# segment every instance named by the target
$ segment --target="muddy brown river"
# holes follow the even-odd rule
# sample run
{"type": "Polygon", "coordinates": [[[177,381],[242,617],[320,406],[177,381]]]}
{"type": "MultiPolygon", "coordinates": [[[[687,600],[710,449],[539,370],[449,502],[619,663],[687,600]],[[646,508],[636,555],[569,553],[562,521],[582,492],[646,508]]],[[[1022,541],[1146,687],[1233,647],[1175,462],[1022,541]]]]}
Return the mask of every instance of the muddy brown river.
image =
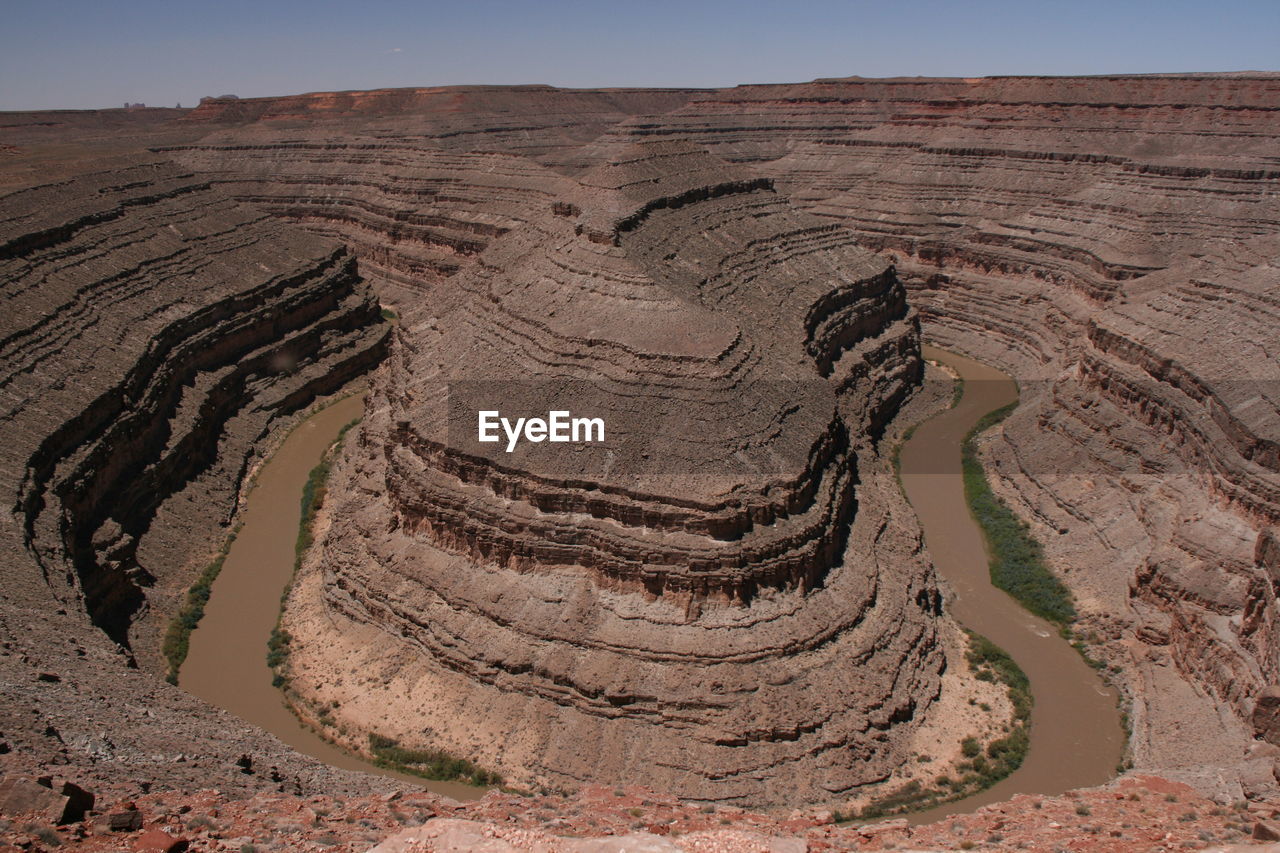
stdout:
{"type": "MultiPolygon", "coordinates": [[[[965,502],[960,472],[960,445],[966,433],[983,414],[1017,399],[1017,387],[1007,375],[971,359],[926,346],[925,356],[948,365],[967,381],[959,405],[922,423],[902,449],[903,488],[917,513],[936,566],[956,594],[949,611],[965,626],[986,636],[1007,651],[1029,677],[1034,698],[1029,750],[1022,767],[993,787],[965,799],[910,816],[914,824],[969,810],[1022,793],[1053,794],[1109,781],[1123,753],[1123,736],[1115,695],[1050,624],[1028,613],[1006,594],[990,585],[985,544],[965,502]]],[[[322,410],[300,425],[261,469],[242,516],[243,526],[228,554],[179,676],[184,689],[274,734],[300,752],[337,767],[394,777],[460,799],[476,799],[484,790],[455,783],[431,782],[381,769],[321,739],[289,712],[266,664],[266,644],[278,617],[280,596],[292,573],[302,490],[308,475],[344,425],[363,413],[362,398],[350,397],[322,410]]]]}
{"type": "Polygon", "coordinates": [[[266,663],[267,643],[279,615],[281,594],[293,572],[295,543],[301,519],[300,497],[309,474],[344,425],[363,414],[363,396],[351,396],[325,408],[301,423],[260,470],[242,515],[243,524],[215,581],[203,618],[191,636],[189,654],[180,671],[179,682],[184,689],[275,735],[299,752],[336,767],[393,777],[457,799],[477,799],[485,790],[461,784],[431,781],[379,768],[331,744],[301,723],[284,704],[281,691],[272,686],[272,673],[266,663]]]}
{"type": "Polygon", "coordinates": [[[961,444],[966,434],[984,414],[1018,399],[1016,383],[1002,372],[969,358],[926,346],[925,357],[948,366],[966,380],[959,405],[921,423],[901,452],[902,481],[908,498],[916,511],[937,570],[956,593],[948,611],[964,626],[985,636],[1009,653],[1029,678],[1034,701],[1028,754],[1019,769],[987,790],[961,800],[909,816],[915,824],[1007,799],[1019,793],[1059,794],[1073,788],[1103,784],[1113,777],[1122,757],[1124,740],[1116,694],[1059,634],[1056,627],[1023,609],[1012,597],[991,585],[986,546],[965,499],[961,475],[961,444]]]}

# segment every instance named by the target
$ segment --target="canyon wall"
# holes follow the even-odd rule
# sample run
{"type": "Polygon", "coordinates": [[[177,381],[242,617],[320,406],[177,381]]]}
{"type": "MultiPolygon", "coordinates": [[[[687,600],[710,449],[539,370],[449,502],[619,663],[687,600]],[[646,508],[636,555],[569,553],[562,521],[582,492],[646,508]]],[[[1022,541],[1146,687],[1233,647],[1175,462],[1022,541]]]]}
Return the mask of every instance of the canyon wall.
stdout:
{"type": "Polygon", "coordinates": [[[231,125],[248,128],[328,126],[347,130],[356,127],[393,138],[414,139],[431,147],[463,152],[476,151],[500,152],[533,158],[591,141],[612,126],[632,116],[670,111],[706,89],[566,89],[540,85],[518,86],[460,86],[310,93],[301,95],[242,99],[208,98],[181,119],[187,127],[231,125]]]}
{"type": "Polygon", "coordinates": [[[531,212],[548,207],[552,199],[545,185],[545,169],[527,158],[498,153],[445,151],[431,144],[431,140],[365,135],[364,129],[308,128],[285,131],[267,127],[218,132],[168,152],[231,194],[285,220],[343,241],[360,257],[362,273],[374,283],[382,301],[399,306],[431,299],[434,287],[475,261],[489,242],[519,226],[531,212]]]}
{"type": "MultiPolygon", "coordinates": [[[[1276,732],[1251,726],[1256,698],[1275,683],[1279,662],[1273,563],[1263,558],[1280,511],[1279,394],[1280,284],[1280,76],[1242,75],[947,80],[830,80],[798,85],[741,87],[698,99],[668,115],[625,122],[602,140],[663,138],[690,142],[767,175],[808,212],[851,229],[859,243],[893,259],[921,316],[926,338],[993,362],[1021,379],[1024,405],[989,442],[985,452],[1000,489],[1028,519],[1080,602],[1085,627],[1101,644],[1098,653],[1121,668],[1132,702],[1133,758],[1140,766],[1187,773],[1208,785],[1241,778],[1244,789],[1274,785],[1269,761],[1241,763],[1255,732],[1276,740],[1276,732]]],[[[590,167],[589,146],[563,162],[570,171],[590,167]]]]}
{"type": "Polygon", "coordinates": [[[368,789],[361,777],[315,766],[275,741],[138,669],[155,658],[161,631],[179,596],[222,544],[248,469],[273,431],[321,395],[331,394],[381,360],[388,330],[344,246],[294,230],[211,189],[207,180],[153,158],[114,162],[108,170],[68,176],[0,195],[0,280],[6,309],[0,323],[0,398],[5,426],[0,478],[11,511],[0,534],[5,570],[0,657],[0,736],[5,752],[108,791],[141,779],[193,786],[368,789]],[[256,776],[234,763],[247,753],[259,760],[256,776]]]}
{"type": "Polygon", "coordinates": [[[559,89],[546,86],[461,86],[326,93],[255,99],[207,99],[178,123],[185,138],[155,148],[209,177],[233,195],[314,231],[341,239],[353,248],[383,301],[392,304],[431,298],[430,288],[472,262],[490,241],[517,226],[529,210],[542,209],[539,161],[576,149],[632,115],[667,112],[708,89],[559,89]]]}
{"type": "MultiPolygon", "coordinates": [[[[1236,797],[1274,785],[1265,739],[1276,743],[1280,688],[1277,308],[1280,207],[1280,76],[1244,74],[1128,77],[842,80],[709,91],[464,87],[209,101],[183,115],[60,119],[62,130],[33,113],[0,125],[0,186],[49,185],[6,197],[7,279],[37,307],[13,312],[14,365],[13,388],[8,466],[16,510],[6,545],[23,581],[9,588],[12,685],[80,659],[47,638],[73,620],[77,648],[159,709],[197,705],[125,668],[100,627],[146,660],[147,601],[175,601],[229,513],[237,479],[269,424],[319,391],[305,372],[246,378],[231,365],[299,339],[298,363],[363,365],[375,358],[368,294],[356,283],[340,240],[403,319],[361,432],[334,476],[351,523],[335,528],[299,590],[294,612],[349,620],[355,661],[375,642],[394,649],[363,678],[412,698],[350,709],[409,742],[459,745],[473,757],[557,785],[587,777],[601,761],[588,747],[608,719],[630,744],[603,773],[624,776],[654,748],[680,756],[658,781],[708,799],[821,796],[875,776],[894,763],[897,737],[927,715],[941,659],[932,577],[873,441],[912,383],[917,316],[926,338],[997,364],[1021,379],[1023,406],[982,448],[998,489],[1029,521],[1078,600],[1084,628],[1129,695],[1133,761],[1236,797]],[[445,382],[542,380],[563,374],[618,389],[648,383],[687,405],[706,446],[678,464],[634,469],[647,491],[619,489],[606,474],[458,452],[437,412],[445,382]],[[275,291],[281,250],[315,307],[309,318],[227,331],[176,404],[163,370],[142,342],[148,334],[176,349],[208,315],[200,299],[214,269],[223,288],[275,291]],[[39,318],[45,270],[65,244],[124,222],[151,236],[100,255],[102,287],[71,283],[71,319],[39,318]],[[61,179],[106,152],[149,147],[182,167],[121,163],[194,190],[125,206],[112,220],[64,200],[150,197],[148,180],[61,179]],[[107,423],[113,382],[139,400],[139,437],[120,442],[107,423]],[[174,206],[205,199],[221,239],[183,230],[174,206]],[[734,654],[799,668],[753,691],[734,654]],[[763,377],[803,380],[795,411],[777,412],[763,377]],[[222,444],[201,475],[187,470],[184,451],[217,433],[222,444]],[[133,256],[162,238],[184,246],[177,262],[133,256]],[[410,708],[425,689],[446,698],[414,730],[410,708]],[[820,667],[870,650],[875,662],[859,675],[820,667]],[[20,329],[69,323],[27,354],[20,329]],[[836,719],[823,716],[842,690],[868,698],[836,719]],[[135,292],[105,272],[110,266],[154,276],[135,292]],[[553,715],[581,742],[548,752],[553,715]],[[191,527],[197,553],[180,566],[173,532],[191,527]],[[751,729],[741,708],[785,720],[775,732],[751,729]],[[731,463],[699,453],[728,441],[745,454],[731,463]],[[70,211],[41,225],[21,220],[42,207],[70,211]],[[79,355],[85,338],[128,357],[79,355]],[[723,481],[677,477],[717,465],[723,481]],[[139,478],[159,491],[112,487],[139,478]],[[238,408],[250,392],[275,402],[238,408]],[[833,596],[866,606],[831,611],[833,596]],[[25,621],[55,626],[24,638],[25,621]],[[750,761],[724,762],[730,742],[750,761]],[[863,764],[839,764],[840,743],[863,764]],[[606,640],[625,626],[635,644],[606,640]],[[498,703],[492,729],[474,727],[498,703]]],[[[74,729],[80,706],[65,681],[34,681],[38,700],[9,696],[3,738],[50,756],[98,756],[86,726],[64,745],[31,722],[43,713],[74,729]]],[[[300,644],[293,665],[346,686],[310,688],[316,701],[355,691],[358,681],[300,644]]],[[[199,778],[168,759],[146,766],[160,778],[199,778]]],[[[632,402],[619,417],[673,416],[632,402]]],[[[125,708],[124,692],[92,699],[125,708]]]]}
{"type": "Polygon", "coordinates": [[[794,210],[766,181],[683,144],[622,145],[576,180],[542,168],[522,226],[498,237],[430,299],[405,309],[387,365],[378,372],[365,421],[330,483],[330,527],[293,589],[283,624],[292,637],[287,676],[301,709],[324,709],[339,729],[457,752],[519,784],[555,787],[638,781],[701,800],[780,805],[827,800],[888,776],[910,753],[911,735],[928,716],[945,667],[938,591],[913,522],[875,441],[919,378],[918,327],[891,267],[853,245],[847,231],[794,210]],[[476,406],[454,400],[471,392],[514,418],[561,407],[602,419],[609,433],[601,447],[529,445],[509,454],[476,443],[476,406]]]}

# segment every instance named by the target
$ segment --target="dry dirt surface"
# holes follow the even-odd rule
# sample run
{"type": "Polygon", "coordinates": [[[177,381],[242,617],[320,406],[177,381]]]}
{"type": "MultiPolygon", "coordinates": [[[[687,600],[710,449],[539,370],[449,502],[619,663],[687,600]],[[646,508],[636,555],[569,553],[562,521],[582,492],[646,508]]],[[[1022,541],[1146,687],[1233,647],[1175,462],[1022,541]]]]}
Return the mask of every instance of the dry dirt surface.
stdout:
{"type": "MultiPolygon", "coordinates": [[[[1225,844],[1231,831],[1266,836],[1280,740],[1280,533],[1280,76],[835,80],[707,92],[470,87],[207,102],[195,111],[8,114],[0,124],[0,375],[5,437],[0,476],[12,510],[1,532],[0,765],[31,778],[51,774],[96,789],[104,801],[158,789],[335,793],[385,784],[321,768],[160,681],[159,638],[183,591],[218,549],[249,466],[301,409],[379,362],[367,420],[337,468],[334,503],[342,510],[291,601],[291,619],[322,613],[351,632],[313,624],[290,660],[303,701],[352,696],[351,722],[439,745],[545,783],[646,781],[669,793],[740,802],[810,801],[888,772],[937,697],[950,620],[934,606],[939,588],[877,441],[919,379],[918,336],[986,360],[1020,378],[1023,405],[982,447],[994,486],[1030,524],[1078,601],[1082,626],[1126,693],[1135,768],[1192,785],[1218,805],[1156,816],[1172,838],[1105,847],[1122,815],[1075,822],[1020,806],[1011,815],[1039,832],[1096,825],[1082,850],[1225,844]],[[668,414],[632,391],[676,388],[699,438],[674,465],[660,445],[633,476],[525,456],[512,466],[457,448],[435,401],[444,381],[542,380],[581,376],[609,387],[601,406],[647,429],[668,414]],[[393,336],[378,320],[373,288],[404,315],[393,336]],[[447,715],[414,732],[414,705],[447,715]],[[1253,802],[1252,824],[1231,805],[1253,802]]],[[[976,835],[895,845],[998,844],[976,835]]]]}
{"type": "Polygon", "coordinates": [[[1102,788],[1071,792],[1061,797],[1018,796],[1011,801],[923,826],[909,826],[899,818],[853,826],[833,825],[830,813],[812,809],[770,815],[731,807],[698,807],[636,785],[619,788],[587,786],[574,796],[523,797],[495,792],[469,805],[426,793],[394,793],[376,796],[341,797],[262,794],[236,799],[216,790],[159,793],[105,805],[87,819],[52,829],[35,814],[17,814],[0,824],[0,850],[51,850],[56,837],[59,850],[89,851],[302,851],[306,853],[648,853],[805,853],[900,850],[1070,851],[1074,853],[1142,853],[1177,850],[1274,851],[1280,832],[1280,801],[1220,805],[1184,785],[1137,774],[1102,788]]]}

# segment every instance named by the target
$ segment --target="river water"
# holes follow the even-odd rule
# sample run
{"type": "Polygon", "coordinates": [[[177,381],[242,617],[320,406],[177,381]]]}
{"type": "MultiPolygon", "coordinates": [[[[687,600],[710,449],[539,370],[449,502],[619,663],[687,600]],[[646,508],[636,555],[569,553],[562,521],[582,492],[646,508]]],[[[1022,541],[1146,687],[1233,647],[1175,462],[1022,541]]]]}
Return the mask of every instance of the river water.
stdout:
{"type": "Polygon", "coordinates": [[[1010,377],[978,361],[927,346],[923,355],[956,371],[964,381],[964,394],[957,406],[921,423],[901,450],[902,480],[906,494],[917,514],[937,570],[956,593],[948,612],[964,626],[983,635],[1009,653],[1029,678],[1034,699],[1028,753],[1019,769],[987,790],[961,800],[910,816],[917,824],[1004,800],[1018,793],[1059,794],[1073,788],[1103,784],[1113,777],[1123,753],[1124,738],[1116,694],[1058,632],[1055,626],[1024,610],[1012,597],[990,584],[987,550],[980,531],[967,508],[961,476],[961,444],[966,434],[985,413],[1017,400],[1017,387],[1010,377]]]}
{"type": "MultiPolygon", "coordinates": [[[[966,433],[983,414],[1017,399],[1016,386],[1008,376],[975,360],[926,347],[926,357],[945,363],[966,380],[960,404],[922,423],[901,451],[904,490],[917,513],[937,569],[956,593],[949,612],[965,626],[988,637],[1012,656],[1030,679],[1034,700],[1028,755],[1018,770],[985,792],[911,816],[913,824],[965,811],[1021,793],[1057,794],[1073,788],[1101,784],[1113,777],[1124,744],[1115,695],[1051,625],[1022,609],[1011,597],[990,585],[985,545],[965,503],[960,473],[960,445],[966,433]]],[[[226,558],[180,674],[182,688],[274,734],[299,752],[336,767],[395,777],[459,799],[476,799],[484,790],[456,783],[430,782],[378,768],[320,738],[289,712],[266,664],[266,644],[279,615],[280,595],[292,573],[302,490],[308,475],[344,425],[363,413],[363,399],[352,396],[318,412],[296,428],[260,471],[242,516],[243,526],[226,558]]]]}
{"type": "Polygon", "coordinates": [[[429,781],[379,768],[325,741],[304,725],[286,708],[280,690],[272,686],[272,673],[266,662],[267,644],[280,612],[280,595],[292,576],[295,543],[301,519],[300,497],[307,478],[344,425],[363,415],[363,396],[351,396],[325,408],[301,423],[260,469],[241,517],[244,524],[228,553],[198,627],[192,632],[189,653],[178,678],[183,689],[269,732],[299,752],[336,767],[393,777],[457,799],[477,799],[485,790],[457,783],[429,781]]]}

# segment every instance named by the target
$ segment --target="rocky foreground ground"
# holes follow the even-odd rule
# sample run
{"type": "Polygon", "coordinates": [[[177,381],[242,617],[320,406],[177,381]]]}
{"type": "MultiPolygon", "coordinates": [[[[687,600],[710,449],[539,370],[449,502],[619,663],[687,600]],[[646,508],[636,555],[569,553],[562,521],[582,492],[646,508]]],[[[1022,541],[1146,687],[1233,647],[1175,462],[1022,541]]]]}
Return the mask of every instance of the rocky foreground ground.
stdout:
{"type": "MultiPolygon", "coordinates": [[[[465,804],[429,793],[400,790],[377,796],[342,797],[266,794],[235,800],[214,789],[190,793],[159,793],[101,806],[81,820],[56,826],[45,811],[7,812],[0,824],[0,851],[70,849],[80,851],[279,851],[401,853],[535,851],[541,853],[801,853],[805,851],[948,850],[1115,851],[1280,849],[1280,800],[1218,803],[1182,784],[1151,776],[1131,775],[1103,788],[1072,791],[1061,797],[1023,796],[973,812],[915,826],[900,817],[857,825],[834,825],[830,811],[799,810],[780,816],[727,807],[696,807],[642,787],[589,786],[572,797],[519,796],[495,791],[475,802],[465,804]]],[[[12,785],[19,777],[9,775],[0,786],[0,803],[13,801],[12,785]]],[[[29,788],[41,788],[35,781],[22,781],[29,788]]]]}

